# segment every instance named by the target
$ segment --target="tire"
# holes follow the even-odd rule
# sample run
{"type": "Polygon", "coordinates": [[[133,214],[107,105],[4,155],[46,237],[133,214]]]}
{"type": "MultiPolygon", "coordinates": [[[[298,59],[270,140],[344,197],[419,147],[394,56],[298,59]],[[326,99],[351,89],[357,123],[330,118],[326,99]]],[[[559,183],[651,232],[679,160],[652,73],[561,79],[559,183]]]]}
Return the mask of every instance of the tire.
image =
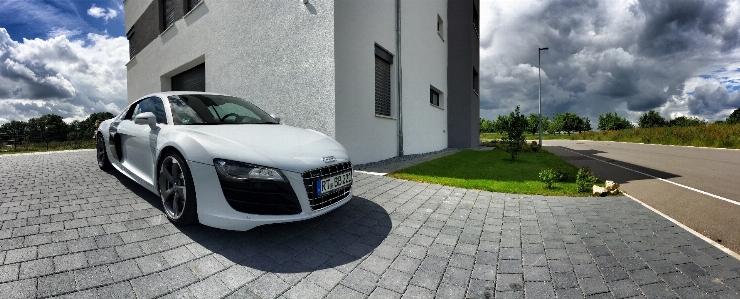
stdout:
{"type": "Polygon", "coordinates": [[[197,222],[197,212],[196,195],[193,180],[187,164],[183,158],[177,152],[169,151],[164,154],[159,166],[158,177],[158,186],[160,197],[162,201],[165,214],[170,221],[177,225],[185,225],[197,222]]]}
{"type": "Polygon", "coordinates": [[[111,163],[107,155],[107,152],[103,135],[99,132],[96,136],[96,156],[98,165],[101,170],[107,170],[112,168],[111,163]]]}

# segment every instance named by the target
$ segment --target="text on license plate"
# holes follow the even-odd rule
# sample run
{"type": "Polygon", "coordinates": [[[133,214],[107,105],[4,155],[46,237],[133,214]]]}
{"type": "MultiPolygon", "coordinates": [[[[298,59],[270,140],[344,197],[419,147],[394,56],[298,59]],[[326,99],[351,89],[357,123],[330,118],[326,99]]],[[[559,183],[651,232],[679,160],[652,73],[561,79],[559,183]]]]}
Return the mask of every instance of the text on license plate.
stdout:
{"type": "Polygon", "coordinates": [[[322,179],[317,180],[316,187],[317,195],[319,195],[330,192],[337,189],[345,187],[352,184],[352,172],[346,172],[337,175],[322,179]]]}

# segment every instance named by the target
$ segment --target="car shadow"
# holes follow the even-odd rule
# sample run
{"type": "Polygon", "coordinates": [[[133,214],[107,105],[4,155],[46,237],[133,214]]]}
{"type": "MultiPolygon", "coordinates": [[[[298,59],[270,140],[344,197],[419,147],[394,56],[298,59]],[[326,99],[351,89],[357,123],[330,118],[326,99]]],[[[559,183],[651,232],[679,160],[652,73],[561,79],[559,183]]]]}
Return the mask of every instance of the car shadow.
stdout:
{"type": "Polygon", "coordinates": [[[606,152],[592,149],[584,150],[579,150],[557,146],[544,146],[545,149],[577,167],[588,167],[599,179],[606,180],[611,180],[621,184],[633,181],[652,179],[652,176],[664,179],[676,178],[681,176],[675,174],[654,169],[622,161],[600,156],[598,155],[608,153],[606,152]]]}
{"type": "MultiPolygon", "coordinates": [[[[331,212],[308,220],[260,226],[248,231],[233,231],[214,228],[199,224],[183,226],[176,226],[182,233],[207,250],[218,254],[232,262],[257,270],[278,273],[298,273],[338,267],[359,261],[362,257],[374,251],[388,236],[392,227],[391,218],[384,208],[372,201],[355,195],[349,202],[331,212]]],[[[115,170],[105,171],[114,177],[127,189],[159,210],[164,211],[159,197],[124,175],[115,170]]]]}
{"type": "Polygon", "coordinates": [[[260,226],[245,232],[223,230],[200,225],[177,227],[187,236],[210,251],[215,252],[232,262],[254,269],[276,273],[298,273],[338,267],[352,263],[375,250],[390,233],[392,226],[390,216],[380,205],[361,197],[355,196],[351,201],[336,210],[309,220],[260,226]]]}

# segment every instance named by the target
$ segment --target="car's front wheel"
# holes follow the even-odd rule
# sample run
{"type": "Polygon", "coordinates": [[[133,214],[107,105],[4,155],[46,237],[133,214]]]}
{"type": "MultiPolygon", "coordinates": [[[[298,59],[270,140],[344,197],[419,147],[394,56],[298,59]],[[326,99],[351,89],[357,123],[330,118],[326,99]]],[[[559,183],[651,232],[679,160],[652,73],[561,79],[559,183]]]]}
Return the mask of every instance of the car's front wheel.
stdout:
{"type": "Polygon", "coordinates": [[[183,158],[178,154],[174,152],[167,152],[164,156],[159,168],[158,179],[158,186],[165,213],[168,219],[175,224],[183,225],[192,223],[197,221],[197,217],[196,196],[193,181],[188,166],[183,158]]]}
{"type": "Polygon", "coordinates": [[[101,170],[106,170],[111,168],[111,163],[107,155],[105,143],[104,138],[102,134],[98,133],[96,136],[96,151],[97,161],[98,165],[101,170]]]}

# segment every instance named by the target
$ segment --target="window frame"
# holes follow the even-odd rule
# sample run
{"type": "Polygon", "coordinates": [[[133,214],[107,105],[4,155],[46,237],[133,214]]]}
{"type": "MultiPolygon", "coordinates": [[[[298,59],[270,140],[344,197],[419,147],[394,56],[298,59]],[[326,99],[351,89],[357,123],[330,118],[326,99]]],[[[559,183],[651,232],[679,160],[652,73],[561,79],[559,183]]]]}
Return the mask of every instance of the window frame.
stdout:
{"type": "MultiPolygon", "coordinates": [[[[375,60],[374,67],[375,74],[374,79],[375,86],[374,93],[374,113],[376,117],[389,118],[393,118],[393,88],[392,84],[393,70],[393,55],[388,51],[376,44],[374,46],[374,56],[375,60]],[[379,80],[385,78],[379,78],[377,72],[379,60],[388,65],[387,87],[388,93],[386,99],[383,99],[383,103],[378,103],[380,98],[378,86],[379,80]],[[387,114],[382,113],[385,111],[379,111],[379,106],[384,106],[387,105],[387,114]]],[[[383,81],[383,85],[387,84],[383,81]]]]}
{"type": "Polygon", "coordinates": [[[430,106],[440,109],[444,110],[445,108],[444,103],[445,105],[444,96],[444,92],[443,92],[437,88],[432,85],[430,85],[430,100],[429,102],[430,106]],[[434,100],[435,101],[434,97],[436,94],[436,104],[435,104],[434,100]]]}
{"type": "Polygon", "coordinates": [[[438,13],[437,16],[437,33],[442,40],[443,41],[445,41],[445,34],[444,25],[444,21],[438,13]]]}

